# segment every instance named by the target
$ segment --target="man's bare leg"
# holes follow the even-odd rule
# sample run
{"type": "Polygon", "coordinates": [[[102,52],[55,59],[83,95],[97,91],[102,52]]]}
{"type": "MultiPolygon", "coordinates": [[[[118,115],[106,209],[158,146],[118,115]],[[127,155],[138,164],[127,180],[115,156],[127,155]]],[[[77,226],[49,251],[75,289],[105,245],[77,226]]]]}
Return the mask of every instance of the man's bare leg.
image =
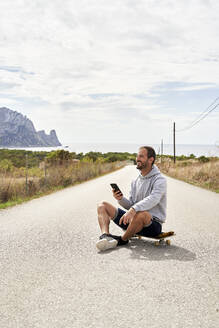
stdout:
{"type": "Polygon", "coordinates": [[[151,215],[149,212],[145,211],[141,212],[138,212],[134,217],[131,223],[129,224],[127,229],[121,238],[125,241],[129,239],[134,235],[142,230],[143,228],[151,223],[151,215]]]}
{"type": "Polygon", "coordinates": [[[99,224],[102,234],[96,244],[96,246],[99,251],[103,251],[111,248],[115,248],[117,246],[118,242],[116,239],[106,235],[104,234],[109,234],[109,228],[110,220],[113,219],[116,213],[117,209],[109,203],[105,202],[103,202],[98,205],[97,211],[98,213],[98,218],[99,224]]]}
{"type": "Polygon", "coordinates": [[[116,213],[117,209],[112,205],[111,204],[104,201],[100,203],[97,208],[98,216],[98,220],[99,224],[102,234],[107,233],[105,234],[109,234],[109,230],[110,220],[113,219],[116,213]]]}

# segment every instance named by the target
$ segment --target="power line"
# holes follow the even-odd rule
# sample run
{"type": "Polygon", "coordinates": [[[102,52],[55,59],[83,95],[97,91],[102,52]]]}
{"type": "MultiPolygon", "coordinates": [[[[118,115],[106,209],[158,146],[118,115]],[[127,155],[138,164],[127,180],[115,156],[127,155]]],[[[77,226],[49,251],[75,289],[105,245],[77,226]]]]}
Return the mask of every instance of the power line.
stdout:
{"type": "Polygon", "coordinates": [[[219,106],[219,103],[218,103],[212,108],[211,108],[219,99],[219,97],[217,97],[212,104],[207,107],[204,112],[200,114],[198,118],[197,118],[188,126],[182,129],[178,130],[175,131],[178,132],[185,131],[193,127],[206,117],[208,115],[219,106]]]}
{"type": "MultiPolygon", "coordinates": [[[[200,114],[200,116],[204,115],[207,110],[208,112],[208,109],[212,107],[219,99],[219,97],[218,97],[213,101],[214,102],[210,104],[203,113],[200,114]]],[[[197,117],[197,119],[195,121],[199,119],[197,117]]],[[[193,124],[193,123],[192,122],[192,124],[193,124]]]]}
{"type": "Polygon", "coordinates": [[[210,110],[206,113],[204,113],[206,114],[194,122],[189,126],[185,128],[180,130],[176,130],[176,132],[179,132],[184,131],[190,129],[196,125],[197,124],[209,114],[215,109],[219,106],[219,103],[210,110]]]}

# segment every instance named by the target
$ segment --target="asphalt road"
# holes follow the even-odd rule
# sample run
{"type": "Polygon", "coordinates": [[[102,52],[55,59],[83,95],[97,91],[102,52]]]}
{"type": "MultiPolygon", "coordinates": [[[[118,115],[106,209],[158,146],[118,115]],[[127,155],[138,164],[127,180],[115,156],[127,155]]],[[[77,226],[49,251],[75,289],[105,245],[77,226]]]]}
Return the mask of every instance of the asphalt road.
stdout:
{"type": "MultiPolygon", "coordinates": [[[[103,199],[117,205],[112,197],[109,183],[116,181],[124,193],[128,195],[130,182],[138,173],[134,166],[128,166],[123,169],[91,181],[58,192],[0,212],[0,328],[51,328],[124,327],[164,327],[219,327],[219,278],[218,271],[219,227],[219,195],[170,178],[168,178],[168,218],[163,230],[174,230],[176,235],[172,240],[172,245],[155,246],[151,240],[132,240],[128,246],[98,253],[95,246],[99,233],[96,212],[96,204],[103,199]]],[[[111,232],[120,234],[119,228],[111,224],[111,232]]]]}

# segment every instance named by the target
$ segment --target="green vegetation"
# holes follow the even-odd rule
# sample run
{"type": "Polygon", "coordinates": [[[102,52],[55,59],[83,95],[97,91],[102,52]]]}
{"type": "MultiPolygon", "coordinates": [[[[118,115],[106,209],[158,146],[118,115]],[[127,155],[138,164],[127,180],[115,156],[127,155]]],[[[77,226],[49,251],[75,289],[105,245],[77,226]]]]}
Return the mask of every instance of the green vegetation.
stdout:
{"type": "Polygon", "coordinates": [[[39,165],[39,163],[46,160],[47,162],[52,163],[61,164],[67,161],[75,159],[82,160],[86,161],[88,159],[94,162],[98,161],[111,163],[109,162],[132,160],[130,161],[135,161],[136,153],[131,154],[127,152],[110,152],[106,153],[96,152],[80,153],[76,154],[75,152],[70,152],[63,150],[59,150],[50,152],[42,151],[38,152],[32,151],[20,150],[0,149],[0,162],[3,160],[9,160],[13,166],[18,168],[26,166],[26,156],[28,159],[28,167],[35,167],[39,165]]]}
{"type": "Polygon", "coordinates": [[[82,182],[118,169],[125,165],[127,161],[131,161],[135,160],[136,154],[122,153],[107,153],[103,154],[99,152],[80,153],[70,152],[63,150],[48,152],[37,152],[21,150],[0,149],[0,208],[4,208],[54,191],[63,188],[82,182]]]}
{"type": "Polygon", "coordinates": [[[212,191],[219,192],[219,157],[208,157],[202,156],[197,158],[193,155],[188,157],[184,156],[177,157],[175,165],[173,161],[173,156],[164,156],[161,162],[160,158],[157,162],[158,166],[162,172],[174,178],[179,179],[192,184],[212,191]]]}
{"type": "MultiPolygon", "coordinates": [[[[136,153],[131,154],[126,152],[112,152],[104,153],[96,152],[80,153],[70,152],[63,150],[48,152],[38,152],[19,150],[0,149],[0,209],[15,205],[27,200],[38,197],[99,176],[113,171],[122,167],[128,163],[136,163],[136,153]]],[[[176,156],[176,164],[173,163],[173,156],[163,155],[162,158],[158,155],[156,163],[162,172],[173,177],[214,191],[219,192],[219,158],[210,158],[203,156],[197,158],[192,154],[189,156],[176,156]]]]}
{"type": "MultiPolygon", "coordinates": [[[[176,161],[185,161],[195,159],[198,161],[203,163],[208,162],[212,159],[214,159],[214,157],[210,158],[212,157],[207,157],[203,156],[197,157],[193,154],[191,154],[188,156],[183,155],[177,156],[176,157],[176,161]]],[[[162,155],[162,158],[165,159],[169,159],[173,160],[174,158],[174,156],[170,155],[162,155]]],[[[159,154],[158,157],[159,158],[160,158],[159,154]]]]}
{"type": "Polygon", "coordinates": [[[44,160],[48,153],[49,152],[35,152],[23,150],[14,150],[4,149],[0,149],[0,162],[3,160],[10,160],[14,167],[24,167],[26,162],[26,155],[28,156],[28,160],[29,164],[30,167],[37,166],[39,162],[44,160]]]}

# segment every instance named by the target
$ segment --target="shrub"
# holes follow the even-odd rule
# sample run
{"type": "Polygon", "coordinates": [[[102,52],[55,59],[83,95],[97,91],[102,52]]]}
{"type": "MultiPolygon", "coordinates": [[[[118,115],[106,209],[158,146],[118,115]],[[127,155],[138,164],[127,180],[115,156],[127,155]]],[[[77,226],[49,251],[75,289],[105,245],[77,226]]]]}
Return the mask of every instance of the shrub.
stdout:
{"type": "Polygon", "coordinates": [[[35,194],[37,192],[38,188],[36,182],[32,181],[34,180],[29,180],[28,183],[28,190],[27,188],[28,192],[28,195],[31,196],[35,194]]]}
{"type": "Polygon", "coordinates": [[[70,186],[72,183],[72,179],[69,177],[65,178],[64,177],[62,184],[64,187],[70,186]]]}
{"type": "Polygon", "coordinates": [[[204,156],[201,156],[198,158],[199,162],[204,163],[211,161],[210,160],[210,159],[204,156]]]}
{"type": "Polygon", "coordinates": [[[186,160],[188,158],[184,155],[179,156],[175,157],[178,159],[176,160],[183,161],[181,160],[186,160]]]}
{"type": "Polygon", "coordinates": [[[11,180],[10,180],[6,182],[5,182],[0,185],[0,203],[4,203],[8,201],[11,197],[10,187],[11,185],[11,180]]]}
{"type": "Polygon", "coordinates": [[[9,172],[11,171],[13,167],[13,163],[10,161],[12,160],[4,159],[0,161],[0,170],[4,171],[9,172]]]}
{"type": "MultiPolygon", "coordinates": [[[[51,190],[57,187],[66,187],[78,182],[86,181],[87,180],[112,171],[122,166],[121,163],[115,162],[106,163],[104,158],[99,159],[94,162],[92,158],[84,157],[84,160],[76,162],[76,163],[71,160],[65,162],[65,165],[61,164],[49,165],[47,166],[46,175],[44,170],[37,167],[28,167],[27,184],[26,183],[26,167],[13,167],[11,172],[1,172],[0,177],[2,181],[0,184],[0,202],[4,203],[13,200],[21,199],[51,190]],[[11,182],[13,178],[13,184],[11,182]]],[[[4,162],[5,166],[8,162],[4,162]]]]}
{"type": "Polygon", "coordinates": [[[186,162],[182,162],[181,166],[185,167],[189,165],[189,163],[185,161],[186,162]]]}
{"type": "Polygon", "coordinates": [[[41,169],[37,167],[33,167],[29,169],[28,170],[28,176],[33,177],[39,177],[39,178],[43,177],[44,173],[45,172],[41,169]]]}

